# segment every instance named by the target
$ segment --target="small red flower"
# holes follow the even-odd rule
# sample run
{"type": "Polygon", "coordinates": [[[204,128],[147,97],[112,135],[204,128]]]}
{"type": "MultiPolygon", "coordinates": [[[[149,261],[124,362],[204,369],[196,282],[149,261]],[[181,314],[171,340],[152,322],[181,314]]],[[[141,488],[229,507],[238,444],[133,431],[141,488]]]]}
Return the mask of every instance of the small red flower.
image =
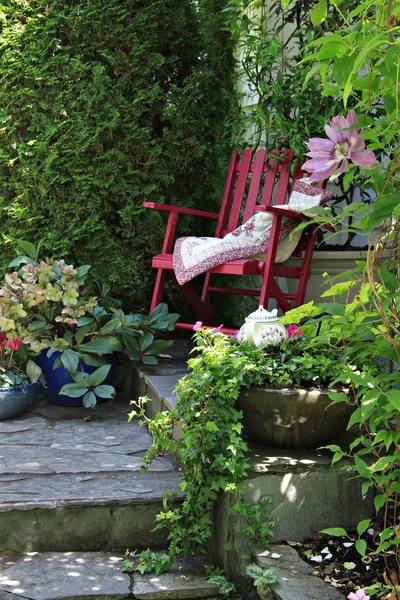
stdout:
{"type": "Polygon", "coordinates": [[[0,332],[0,342],[4,342],[5,341],[7,336],[6,337],[6,333],[0,332]]]}
{"type": "Polygon", "coordinates": [[[6,345],[13,349],[12,350],[16,351],[18,349],[21,339],[22,338],[17,338],[14,340],[9,340],[6,345]]]}
{"type": "Polygon", "coordinates": [[[298,326],[297,324],[293,324],[289,326],[288,325],[287,331],[290,339],[291,338],[303,335],[302,334],[302,330],[298,328],[298,326]]]}

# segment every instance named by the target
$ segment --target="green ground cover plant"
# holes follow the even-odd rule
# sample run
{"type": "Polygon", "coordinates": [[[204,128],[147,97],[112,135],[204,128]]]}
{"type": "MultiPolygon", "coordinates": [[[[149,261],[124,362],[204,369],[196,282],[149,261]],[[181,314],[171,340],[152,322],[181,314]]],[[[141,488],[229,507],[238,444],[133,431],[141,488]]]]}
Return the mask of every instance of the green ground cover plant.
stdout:
{"type": "Polygon", "coordinates": [[[56,254],[75,264],[90,263],[95,277],[110,284],[114,294],[137,306],[144,304],[153,279],[148,265],[162,242],[159,216],[153,211],[142,211],[141,204],[145,200],[210,208],[219,195],[221,165],[230,151],[222,124],[233,106],[231,75],[233,67],[232,44],[224,28],[221,0],[168,0],[162,3],[148,1],[133,3],[129,0],[35,0],[29,1],[10,0],[0,3],[0,191],[1,230],[0,243],[3,267],[10,261],[17,239],[28,239],[36,243],[43,238],[43,250],[50,255],[56,254]]]}

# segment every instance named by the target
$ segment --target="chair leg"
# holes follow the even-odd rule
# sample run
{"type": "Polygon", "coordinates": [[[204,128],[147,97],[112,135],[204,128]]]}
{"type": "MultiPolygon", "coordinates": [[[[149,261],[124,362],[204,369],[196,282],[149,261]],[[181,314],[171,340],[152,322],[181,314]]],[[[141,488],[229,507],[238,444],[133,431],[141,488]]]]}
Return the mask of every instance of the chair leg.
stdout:
{"type": "Polygon", "coordinates": [[[150,307],[149,314],[151,314],[156,307],[161,303],[163,292],[165,282],[166,272],[164,269],[158,269],[157,272],[156,280],[154,288],[153,295],[150,307]]]}
{"type": "Polygon", "coordinates": [[[189,282],[179,287],[194,310],[197,316],[202,322],[205,325],[215,325],[215,322],[212,318],[210,312],[206,306],[202,302],[199,296],[190,282],[189,282]]]}
{"type": "Polygon", "coordinates": [[[210,273],[206,273],[201,297],[201,301],[204,306],[206,311],[211,315],[210,306],[210,293],[209,288],[214,278],[214,275],[210,273]]]}
{"type": "Polygon", "coordinates": [[[215,323],[211,316],[210,312],[205,304],[202,302],[200,297],[195,290],[191,282],[188,282],[183,285],[179,285],[176,279],[175,275],[172,270],[170,273],[172,277],[175,281],[181,290],[183,294],[189,303],[192,307],[198,319],[205,325],[215,326],[215,323]]]}

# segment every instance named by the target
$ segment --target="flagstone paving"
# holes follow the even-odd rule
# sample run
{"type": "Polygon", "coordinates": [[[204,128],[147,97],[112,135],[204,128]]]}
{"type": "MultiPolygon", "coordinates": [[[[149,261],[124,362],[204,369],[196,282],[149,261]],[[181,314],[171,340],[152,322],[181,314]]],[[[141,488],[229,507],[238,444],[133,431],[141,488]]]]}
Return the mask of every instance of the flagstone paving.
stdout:
{"type": "MultiPolygon", "coordinates": [[[[169,489],[177,491],[181,476],[172,457],[167,455],[157,457],[147,472],[140,472],[141,460],[151,443],[151,438],[146,429],[139,426],[135,421],[128,423],[127,416],[131,409],[128,401],[122,396],[113,401],[100,405],[93,411],[89,409],[50,406],[41,399],[26,413],[17,419],[0,422],[0,551],[49,550],[98,550],[107,548],[125,548],[133,543],[140,545],[140,537],[146,529],[151,533],[155,516],[160,508],[164,492],[169,489]],[[83,547],[84,533],[92,530],[90,547],[83,547]]],[[[142,544],[163,543],[166,534],[150,533],[150,539],[142,540],[142,544]]]]}

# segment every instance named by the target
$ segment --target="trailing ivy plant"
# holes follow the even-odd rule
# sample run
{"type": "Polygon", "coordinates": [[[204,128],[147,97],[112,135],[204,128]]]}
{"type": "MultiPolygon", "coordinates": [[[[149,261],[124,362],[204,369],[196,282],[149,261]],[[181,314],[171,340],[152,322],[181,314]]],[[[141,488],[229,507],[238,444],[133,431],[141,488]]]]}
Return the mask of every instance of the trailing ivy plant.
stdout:
{"type": "MultiPolygon", "coordinates": [[[[168,555],[173,556],[185,556],[205,551],[211,534],[213,506],[220,492],[233,493],[238,500],[231,510],[241,516],[243,521],[243,558],[250,558],[250,548],[259,545],[266,545],[273,531],[274,521],[269,518],[271,497],[263,497],[258,506],[252,506],[245,497],[245,479],[249,466],[246,458],[247,444],[242,437],[241,412],[236,410],[235,403],[242,387],[253,385],[309,387],[349,382],[351,372],[366,368],[374,372],[377,368],[374,360],[366,361],[363,349],[371,342],[362,337],[353,341],[355,352],[349,351],[348,360],[343,359],[343,346],[338,344],[342,327],[338,316],[335,322],[323,323],[321,333],[314,338],[320,326],[317,321],[307,326],[310,337],[295,335],[278,348],[256,349],[245,343],[239,344],[236,339],[213,330],[198,329],[194,337],[196,343],[195,356],[188,361],[191,372],[179,381],[176,388],[178,404],[172,413],[168,411],[160,413],[153,419],[145,419],[145,399],[141,399],[138,409],[133,411],[129,417],[139,416],[141,424],[146,422],[154,441],[144,458],[144,465],[148,466],[158,453],[167,451],[179,457],[182,473],[181,493],[184,501],[178,506],[172,504],[174,496],[169,493],[165,496],[163,509],[156,517],[156,528],[167,528],[169,544],[168,555]],[[174,435],[175,426],[179,426],[182,434],[177,439],[174,435]]],[[[145,564],[150,571],[155,565],[154,556],[140,555],[127,560],[127,567],[143,570],[145,564]]],[[[247,575],[256,575],[257,585],[273,582],[273,574],[252,568],[247,575]]],[[[222,573],[218,571],[212,574],[211,580],[222,585],[226,593],[235,594],[232,585],[226,582],[222,573]]],[[[321,315],[322,309],[309,308],[309,312],[321,315]]],[[[162,568],[168,569],[169,563],[164,558],[162,568]]]]}
{"type": "MultiPolygon", "coordinates": [[[[146,421],[154,442],[144,457],[144,465],[148,466],[160,451],[178,455],[182,468],[182,481],[180,485],[183,502],[178,506],[172,504],[175,495],[167,494],[164,500],[164,509],[156,516],[157,528],[168,528],[169,552],[170,556],[186,556],[206,551],[211,532],[213,506],[220,492],[238,495],[240,499],[234,510],[242,515],[247,544],[266,544],[272,532],[274,521],[269,519],[271,500],[266,496],[257,507],[251,506],[245,498],[245,488],[244,479],[249,467],[246,457],[247,444],[242,437],[241,413],[235,409],[235,402],[241,387],[259,381],[259,377],[249,366],[249,354],[227,336],[199,329],[194,336],[199,352],[188,361],[192,373],[179,381],[176,390],[179,400],[175,411],[159,413],[153,420],[145,417],[145,399],[141,399],[138,410],[133,410],[129,417],[139,416],[142,423],[146,421]],[[183,433],[177,440],[174,436],[174,427],[178,423],[183,433]]],[[[214,571],[210,574],[210,580],[218,584],[222,592],[230,598],[237,598],[233,585],[226,581],[221,571],[214,571]]],[[[148,570],[152,569],[153,559],[147,561],[148,570]]],[[[245,548],[244,557],[250,557],[249,548],[245,548]]],[[[135,557],[126,563],[128,567],[135,563],[135,557]]],[[[137,566],[142,569],[143,561],[142,556],[137,566]]]]}

